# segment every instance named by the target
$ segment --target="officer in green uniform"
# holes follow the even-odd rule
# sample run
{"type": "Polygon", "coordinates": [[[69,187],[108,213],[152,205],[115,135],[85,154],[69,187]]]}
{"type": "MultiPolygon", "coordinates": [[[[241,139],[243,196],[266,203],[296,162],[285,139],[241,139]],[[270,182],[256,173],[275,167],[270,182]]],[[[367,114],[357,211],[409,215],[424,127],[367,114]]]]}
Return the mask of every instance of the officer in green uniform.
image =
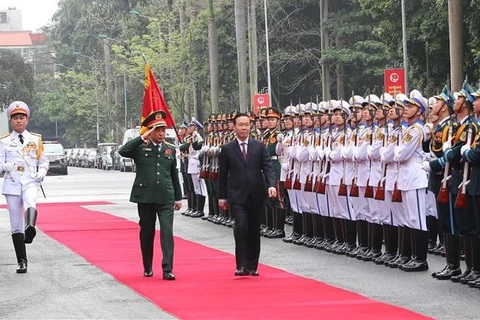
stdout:
{"type": "Polygon", "coordinates": [[[176,164],[176,151],[175,146],[165,141],[166,114],[162,111],[155,111],[146,118],[141,125],[149,129],[140,136],[125,143],[119,151],[120,155],[134,159],[137,167],[136,174],[131,194],[130,201],[138,204],[138,208],[140,231],[140,240],[145,277],[153,276],[152,264],[155,232],[156,219],[158,215],[161,231],[160,241],[163,254],[162,265],[164,280],[175,280],[173,273],[173,253],[174,249],[173,230],[173,218],[174,210],[180,210],[182,197],[176,164]]]}
{"type": "Polygon", "coordinates": [[[285,222],[285,209],[281,194],[279,179],[280,179],[280,163],[276,154],[277,136],[280,132],[278,131],[279,123],[281,115],[278,109],[273,107],[271,107],[265,110],[268,123],[268,133],[264,137],[264,143],[271,158],[273,167],[275,174],[277,194],[277,198],[270,198],[266,205],[267,215],[267,227],[271,226],[272,231],[263,233],[266,238],[284,238],[285,236],[284,226],[285,222]]]}

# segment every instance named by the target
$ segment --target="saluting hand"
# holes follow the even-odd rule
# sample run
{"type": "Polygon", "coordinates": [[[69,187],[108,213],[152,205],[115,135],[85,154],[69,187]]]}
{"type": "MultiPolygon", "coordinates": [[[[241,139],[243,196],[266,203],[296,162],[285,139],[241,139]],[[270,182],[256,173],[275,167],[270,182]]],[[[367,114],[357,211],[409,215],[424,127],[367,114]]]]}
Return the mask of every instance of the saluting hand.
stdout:
{"type": "Polygon", "coordinates": [[[155,128],[151,128],[142,135],[142,139],[146,142],[148,141],[151,134],[155,128]]]}

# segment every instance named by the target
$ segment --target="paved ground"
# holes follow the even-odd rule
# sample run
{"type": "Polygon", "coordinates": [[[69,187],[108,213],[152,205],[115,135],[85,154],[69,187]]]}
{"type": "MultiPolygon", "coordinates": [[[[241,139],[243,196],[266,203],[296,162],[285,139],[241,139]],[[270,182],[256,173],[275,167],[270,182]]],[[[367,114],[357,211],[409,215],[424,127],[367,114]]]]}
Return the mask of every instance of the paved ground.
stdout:
{"type": "MultiPolygon", "coordinates": [[[[7,210],[0,210],[0,319],[99,319],[167,319],[173,317],[88,263],[54,240],[39,232],[33,245],[29,246],[29,269],[26,275],[15,274],[16,263],[10,236],[7,210]]],[[[440,282],[430,277],[430,272],[410,274],[345,257],[326,253],[322,251],[285,244],[279,239],[262,239],[261,263],[273,266],[365,295],[374,299],[404,307],[440,319],[480,319],[480,290],[449,282],[440,282]]],[[[127,201],[134,173],[109,172],[93,169],[71,168],[68,176],[47,177],[44,186],[47,197],[39,202],[57,202],[107,200],[114,204],[94,207],[96,209],[137,221],[136,206],[127,201]]],[[[177,214],[175,222],[175,235],[227,252],[233,253],[234,247],[232,229],[177,214]]],[[[440,269],[444,262],[442,257],[432,256],[428,258],[432,270],[440,269]]],[[[234,270],[234,261],[232,256],[232,269],[224,271],[231,274],[234,270]]],[[[0,203],[6,203],[2,196],[0,203]]]]}

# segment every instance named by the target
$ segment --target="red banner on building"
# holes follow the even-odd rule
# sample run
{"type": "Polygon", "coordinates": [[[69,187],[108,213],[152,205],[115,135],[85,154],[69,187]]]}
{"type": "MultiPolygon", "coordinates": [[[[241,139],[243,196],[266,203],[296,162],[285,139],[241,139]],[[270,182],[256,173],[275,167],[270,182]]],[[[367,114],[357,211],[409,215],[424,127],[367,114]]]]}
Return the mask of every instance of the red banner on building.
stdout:
{"type": "Polygon", "coordinates": [[[406,86],[405,85],[405,74],[404,69],[385,69],[384,72],[384,84],[385,92],[389,92],[392,96],[396,93],[402,93],[407,94],[405,91],[406,86]]]}
{"type": "Polygon", "coordinates": [[[270,105],[270,101],[269,94],[254,94],[253,99],[253,112],[257,115],[260,108],[269,107],[270,105]]]}

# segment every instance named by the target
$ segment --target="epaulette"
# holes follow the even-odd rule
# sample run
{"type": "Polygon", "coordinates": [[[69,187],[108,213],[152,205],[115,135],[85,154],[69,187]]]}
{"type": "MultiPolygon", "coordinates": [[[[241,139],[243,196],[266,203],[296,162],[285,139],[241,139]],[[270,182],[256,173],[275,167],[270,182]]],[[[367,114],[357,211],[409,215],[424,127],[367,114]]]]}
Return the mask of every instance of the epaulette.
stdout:
{"type": "Polygon", "coordinates": [[[8,133],[0,137],[0,139],[3,139],[11,135],[9,134],[11,133],[8,133]]]}
{"type": "Polygon", "coordinates": [[[41,134],[30,132],[31,134],[37,136],[41,137],[41,134]]]}

